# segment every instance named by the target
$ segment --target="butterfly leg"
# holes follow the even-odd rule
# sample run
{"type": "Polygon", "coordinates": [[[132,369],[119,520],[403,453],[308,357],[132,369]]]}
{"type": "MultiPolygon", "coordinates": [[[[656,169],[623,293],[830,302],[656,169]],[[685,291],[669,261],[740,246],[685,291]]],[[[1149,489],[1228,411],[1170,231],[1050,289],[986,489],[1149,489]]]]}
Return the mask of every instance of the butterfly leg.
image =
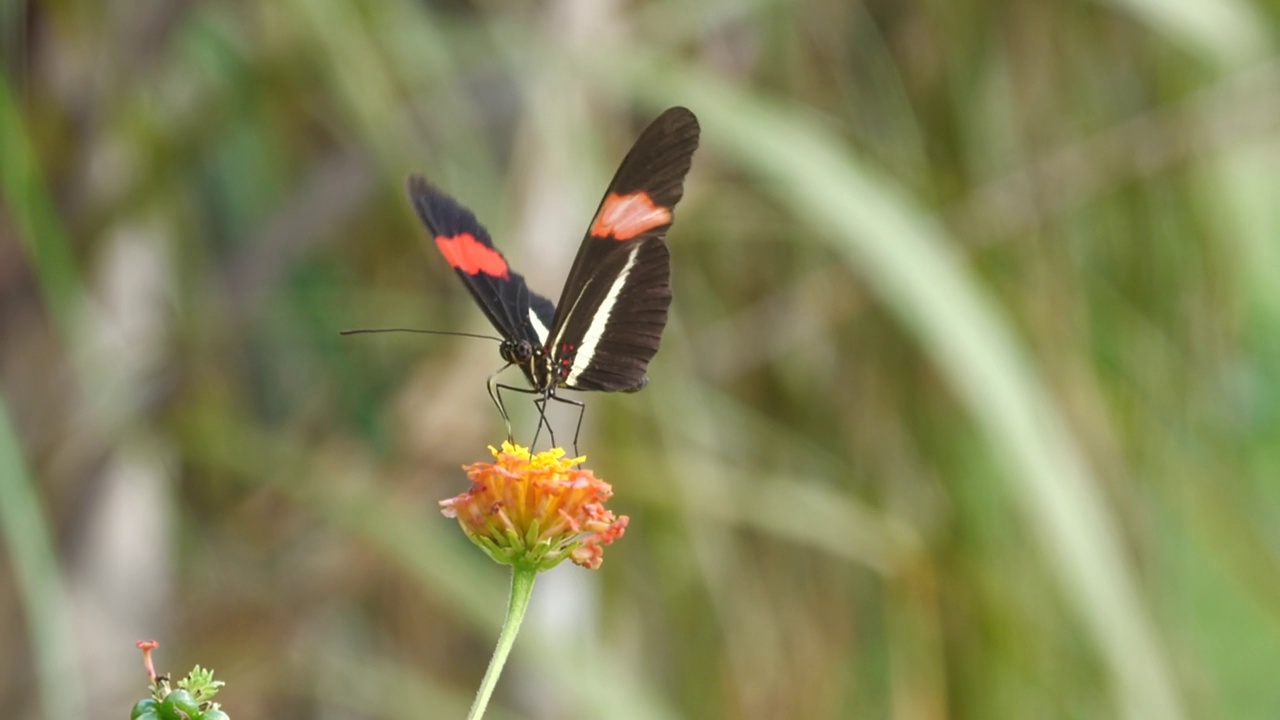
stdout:
{"type": "MultiPolygon", "coordinates": [[[[549,434],[551,447],[556,447],[554,429],[546,415],[546,403],[551,400],[579,408],[573,443],[575,457],[578,453],[578,442],[585,412],[585,403],[560,397],[552,393],[548,392],[534,399],[534,403],[540,413],[538,423],[530,448],[535,448],[543,426],[547,429],[549,434]]],[[[535,395],[538,391],[497,384],[497,388],[535,395]]]]}
{"type": "Polygon", "coordinates": [[[542,399],[544,406],[547,399],[555,400],[557,402],[577,407],[578,409],[578,415],[573,442],[575,457],[579,456],[578,444],[581,429],[585,413],[585,402],[573,400],[554,395],[549,395],[542,399]]]}
{"type": "Polygon", "coordinates": [[[531,447],[535,446],[543,425],[547,428],[550,438],[551,447],[556,447],[554,430],[546,416],[546,403],[548,398],[553,397],[549,392],[537,398],[533,401],[539,412],[539,419],[531,447]]]}
{"type": "Polygon", "coordinates": [[[488,378],[486,385],[489,394],[504,421],[508,442],[513,442],[513,437],[512,428],[509,416],[501,397],[500,388],[507,387],[496,382],[497,372],[488,378]]]}
{"type": "Polygon", "coordinates": [[[537,392],[529,389],[511,386],[496,382],[497,376],[510,365],[507,365],[489,377],[486,384],[489,395],[501,414],[506,428],[508,442],[514,443],[511,421],[502,399],[501,390],[507,390],[527,394],[532,394],[537,392]]]}

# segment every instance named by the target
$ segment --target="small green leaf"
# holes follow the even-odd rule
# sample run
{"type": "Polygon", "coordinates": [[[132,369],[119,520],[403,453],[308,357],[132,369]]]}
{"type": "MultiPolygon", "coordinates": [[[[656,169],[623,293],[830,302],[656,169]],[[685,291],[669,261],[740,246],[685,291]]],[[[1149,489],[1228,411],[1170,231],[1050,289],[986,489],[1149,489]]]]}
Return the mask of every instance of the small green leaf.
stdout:
{"type": "Polygon", "coordinates": [[[206,701],[212,698],[225,683],[213,679],[214,670],[210,669],[203,669],[197,664],[185,679],[178,681],[178,687],[187,691],[201,701],[206,701]]]}

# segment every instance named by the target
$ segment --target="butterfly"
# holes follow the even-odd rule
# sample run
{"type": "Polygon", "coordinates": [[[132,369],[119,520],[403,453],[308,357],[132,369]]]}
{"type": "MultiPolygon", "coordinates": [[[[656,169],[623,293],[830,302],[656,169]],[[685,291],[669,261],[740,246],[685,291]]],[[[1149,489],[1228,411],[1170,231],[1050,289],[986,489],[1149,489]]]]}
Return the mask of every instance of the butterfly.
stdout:
{"type": "Polygon", "coordinates": [[[641,134],[620,165],[590,223],[556,304],[529,289],[525,279],[513,270],[471,211],[417,174],[407,180],[408,196],[439,250],[502,337],[499,354],[507,364],[488,379],[488,389],[511,434],[510,419],[501,398],[501,389],[534,394],[540,410],[539,431],[545,422],[545,402],[554,399],[580,408],[574,446],[581,428],[583,403],[556,396],[557,389],[611,392],[635,392],[647,385],[647,365],[657,353],[672,297],[670,285],[670,255],[665,239],[699,140],[700,127],[694,114],[684,107],[673,107],[660,114],[641,134]],[[521,368],[531,390],[497,383],[495,377],[512,364],[521,368]]]}

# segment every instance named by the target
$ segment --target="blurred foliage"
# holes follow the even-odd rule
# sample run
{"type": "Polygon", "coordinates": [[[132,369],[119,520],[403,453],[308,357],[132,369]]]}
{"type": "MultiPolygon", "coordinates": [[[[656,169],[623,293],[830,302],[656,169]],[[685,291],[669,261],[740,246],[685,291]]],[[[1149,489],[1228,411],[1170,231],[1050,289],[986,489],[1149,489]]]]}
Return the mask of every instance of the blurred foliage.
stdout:
{"type": "MultiPolygon", "coordinates": [[[[344,327],[401,326],[487,332],[482,315],[425,239],[401,190],[408,172],[423,172],[475,210],[533,286],[553,296],[609,175],[642,125],[668,105],[686,104],[703,120],[703,139],[671,237],[676,305],[647,390],[634,396],[590,396],[582,448],[633,523],[599,573],[561,567],[540,584],[492,717],[735,718],[1276,718],[1280,709],[1280,328],[1280,5],[1242,0],[927,3],[755,0],[748,2],[352,2],[348,0],[63,2],[0,4],[0,516],[0,705],[10,717],[74,717],[87,706],[128,708],[139,678],[134,639],[161,638],[174,668],[201,662],[231,682],[219,699],[236,718],[401,717],[406,706],[462,717],[494,641],[507,579],[435,509],[503,431],[482,382],[501,363],[491,344],[450,337],[336,335],[344,327]]],[[[527,440],[535,416],[520,407],[517,436],[527,440]]]]}

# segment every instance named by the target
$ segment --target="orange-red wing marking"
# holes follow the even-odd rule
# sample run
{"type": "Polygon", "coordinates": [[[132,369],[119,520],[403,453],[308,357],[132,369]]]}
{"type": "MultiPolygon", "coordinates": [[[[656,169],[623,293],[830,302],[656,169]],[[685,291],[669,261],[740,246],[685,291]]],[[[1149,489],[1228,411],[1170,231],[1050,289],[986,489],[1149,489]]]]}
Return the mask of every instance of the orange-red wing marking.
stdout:
{"type": "Polygon", "coordinates": [[[454,268],[469,275],[480,273],[493,277],[507,279],[509,274],[507,263],[498,251],[480,242],[470,233],[462,233],[453,237],[436,236],[435,240],[438,248],[449,264],[454,268]]]}
{"type": "Polygon", "coordinates": [[[604,238],[611,237],[620,241],[626,241],[657,227],[668,225],[672,222],[672,213],[669,208],[656,205],[647,192],[639,191],[624,195],[611,193],[606,196],[590,230],[592,236],[604,238]]]}

